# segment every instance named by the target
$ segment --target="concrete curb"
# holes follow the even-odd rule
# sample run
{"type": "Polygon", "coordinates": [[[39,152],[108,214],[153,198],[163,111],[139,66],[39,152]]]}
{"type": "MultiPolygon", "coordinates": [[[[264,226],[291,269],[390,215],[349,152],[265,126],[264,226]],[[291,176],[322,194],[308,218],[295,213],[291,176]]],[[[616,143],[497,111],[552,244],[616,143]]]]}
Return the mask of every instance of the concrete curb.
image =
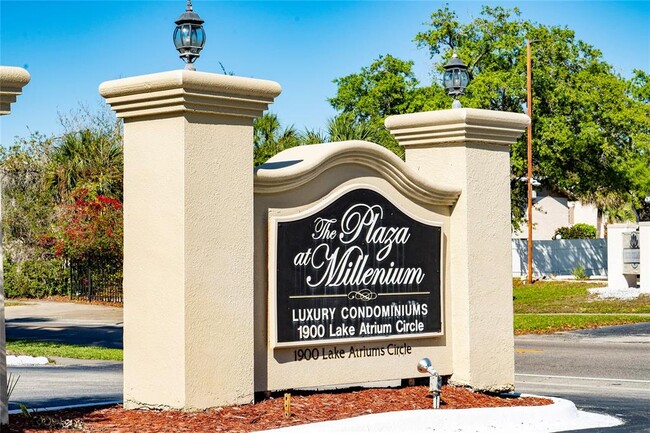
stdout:
{"type": "MultiPolygon", "coordinates": [[[[29,407],[26,409],[30,412],[35,412],[39,413],[44,412],[49,412],[61,410],[74,409],[88,408],[93,407],[106,407],[121,404],[124,402],[120,400],[118,401],[108,401],[92,403],[89,403],[74,405],[59,406],[42,408],[35,408],[29,407]]],[[[22,409],[15,409],[13,410],[8,410],[10,415],[14,414],[18,414],[22,413],[22,409]]]]}
{"type": "Polygon", "coordinates": [[[545,406],[492,408],[441,410],[422,410],[395,412],[368,415],[352,418],[277,429],[266,431],[276,433],[338,433],[343,431],[347,433],[410,432],[408,433],[431,432],[524,432],[531,433],[554,432],[600,427],[609,427],[622,424],[622,420],[606,415],[579,411],[571,401],[553,397],[554,404],[545,406]]]}
{"type": "Polygon", "coordinates": [[[16,366],[41,366],[48,365],[49,361],[47,357],[41,356],[37,357],[24,355],[14,356],[16,355],[6,355],[6,365],[11,367],[16,366]]]}

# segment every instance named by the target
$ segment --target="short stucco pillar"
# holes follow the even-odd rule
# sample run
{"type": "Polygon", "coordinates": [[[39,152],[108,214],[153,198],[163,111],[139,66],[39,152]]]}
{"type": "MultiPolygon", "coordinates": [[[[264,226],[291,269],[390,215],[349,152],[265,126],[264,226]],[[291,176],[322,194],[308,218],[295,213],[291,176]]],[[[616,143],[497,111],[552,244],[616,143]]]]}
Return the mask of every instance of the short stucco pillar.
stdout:
{"type": "Polygon", "coordinates": [[[196,409],[251,402],[253,398],[253,176],[253,119],[260,116],[281,90],[276,82],[181,70],[104,82],[99,92],[124,121],[124,399],[126,408],[144,407],[196,409]]]}
{"type": "MultiPolygon", "coordinates": [[[[24,69],[17,67],[0,66],[0,115],[5,115],[10,114],[11,109],[11,105],[22,92],[23,87],[30,82],[30,74],[24,69]]],[[[5,322],[4,299],[4,283],[3,260],[0,260],[0,425],[8,425],[8,419],[7,370],[6,359],[6,343],[5,322]]],[[[4,257],[2,253],[2,228],[0,223],[0,259],[4,257]]],[[[2,215],[1,206],[1,191],[2,173],[0,173],[0,216],[2,215]]]]}
{"type": "MultiPolygon", "coordinates": [[[[637,276],[632,274],[624,274],[623,245],[623,233],[634,231],[637,229],[637,224],[623,223],[621,224],[607,224],[607,236],[608,284],[608,289],[625,289],[636,286],[637,276]]],[[[642,249],[642,240],[639,241],[642,249]]]]}
{"type": "Polygon", "coordinates": [[[509,145],[515,142],[529,123],[529,118],[523,114],[471,109],[454,109],[387,117],[385,125],[405,149],[406,163],[428,179],[460,189],[462,194],[451,212],[448,257],[450,264],[449,287],[445,289],[445,295],[451,298],[451,325],[450,334],[453,353],[453,382],[486,391],[514,390],[514,351],[511,258],[511,233],[509,145]]]}
{"type": "Polygon", "coordinates": [[[650,222],[639,222],[639,232],[640,256],[640,289],[642,293],[650,293],[650,222]]]}

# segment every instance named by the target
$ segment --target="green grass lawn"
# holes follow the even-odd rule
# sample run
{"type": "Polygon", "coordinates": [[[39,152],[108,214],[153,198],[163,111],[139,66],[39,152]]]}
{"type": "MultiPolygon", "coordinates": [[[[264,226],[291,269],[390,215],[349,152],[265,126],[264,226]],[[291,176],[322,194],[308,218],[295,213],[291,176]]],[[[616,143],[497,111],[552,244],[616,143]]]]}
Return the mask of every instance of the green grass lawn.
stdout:
{"type": "Polygon", "coordinates": [[[539,281],[531,285],[525,285],[518,279],[513,279],[514,312],[520,314],[529,313],[592,313],[596,314],[611,313],[650,313],[650,296],[644,295],[632,300],[599,299],[594,295],[588,293],[588,288],[603,287],[604,283],[593,283],[558,281],[539,281]]]}
{"type": "Polygon", "coordinates": [[[30,302],[18,301],[6,300],[5,298],[4,306],[7,307],[19,306],[30,305],[30,302]]]}
{"type": "Polygon", "coordinates": [[[61,357],[79,359],[89,359],[100,360],[123,361],[123,350],[89,346],[82,346],[49,342],[25,340],[7,340],[6,350],[8,355],[23,355],[53,357],[61,357]]]}
{"type": "Polygon", "coordinates": [[[650,321],[650,317],[625,315],[539,315],[526,314],[514,316],[515,333],[519,335],[533,333],[541,334],[580,329],[599,328],[597,327],[645,322],[650,321]]]}
{"type": "Polygon", "coordinates": [[[596,296],[589,294],[588,289],[595,287],[602,287],[604,283],[593,283],[558,281],[539,281],[531,285],[523,284],[521,280],[513,279],[514,308],[515,316],[514,321],[516,334],[533,333],[548,333],[566,330],[592,328],[602,326],[645,322],[650,321],[650,316],[640,316],[636,314],[650,314],[650,296],[642,295],[635,299],[630,300],[600,299],[596,296]]]}

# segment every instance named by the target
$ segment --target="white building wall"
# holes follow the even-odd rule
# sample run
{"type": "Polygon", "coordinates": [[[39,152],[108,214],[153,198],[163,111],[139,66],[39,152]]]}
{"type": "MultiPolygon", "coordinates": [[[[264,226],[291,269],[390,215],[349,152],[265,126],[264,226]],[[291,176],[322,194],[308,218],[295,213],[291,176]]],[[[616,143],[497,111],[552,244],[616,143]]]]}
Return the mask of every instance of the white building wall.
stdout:
{"type": "MultiPolygon", "coordinates": [[[[542,191],[537,193],[537,197],[534,201],[533,208],[533,240],[552,240],[557,229],[561,227],[566,227],[581,223],[592,225],[597,228],[597,238],[603,238],[605,233],[603,221],[598,216],[598,209],[594,206],[590,204],[584,204],[579,201],[570,201],[566,197],[558,195],[548,195],[548,191],[542,191]]],[[[527,227],[524,222],[520,232],[513,232],[513,239],[527,239],[527,227]]],[[[527,219],[527,211],[525,216],[527,219]]]]}
{"type": "MultiPolygon", "coordinates": [[[[568,199],[564,197],[552,196],[540,196],[534,201],[533,210],[533,240],[548,240],[552,239],[556,229],[562,227],[569,225],[569,218],[568,199]]],[[[522,231],[513,233],[513,238],[527,239],[527,227],[525,223],[522,227],[522,231]]],[[[526,212],[526,219],[529,217],[526,212]]]]}

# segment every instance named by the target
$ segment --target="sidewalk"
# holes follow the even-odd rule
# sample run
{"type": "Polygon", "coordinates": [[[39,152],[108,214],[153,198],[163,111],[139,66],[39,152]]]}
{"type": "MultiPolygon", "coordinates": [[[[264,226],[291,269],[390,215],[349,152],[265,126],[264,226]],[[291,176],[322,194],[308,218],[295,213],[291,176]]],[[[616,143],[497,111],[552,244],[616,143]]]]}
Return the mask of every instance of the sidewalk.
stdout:
{"type": "Polygon", "coordinates": [[[611,416],[578,411],[573,403],[567,400],[554,398],[555,404],[547,406],[441,410],[425,410],[394,412],[368,415],[348,419],[310,424],[266,431],[276,433],[368,433],[411,433],[450,432],[461,433],[504,432],[531,433],[556,432],[594,428],[604,428],[620,425],[621,421],[611,416]]]}

